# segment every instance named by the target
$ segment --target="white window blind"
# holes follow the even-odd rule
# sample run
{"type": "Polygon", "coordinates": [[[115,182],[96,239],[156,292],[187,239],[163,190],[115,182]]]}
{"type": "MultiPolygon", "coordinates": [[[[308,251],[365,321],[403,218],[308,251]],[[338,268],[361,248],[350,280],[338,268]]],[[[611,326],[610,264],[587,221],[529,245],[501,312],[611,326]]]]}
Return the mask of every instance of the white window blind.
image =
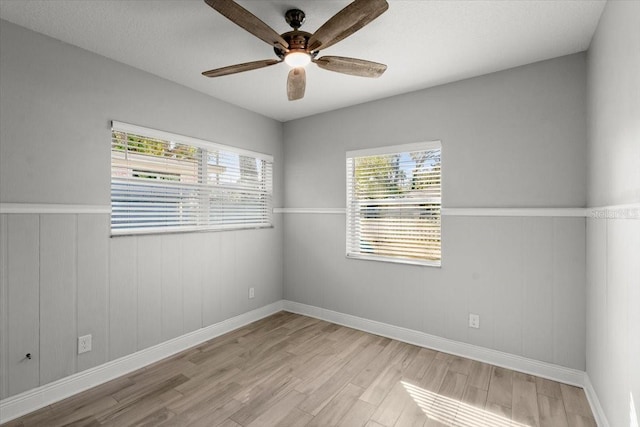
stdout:
{"type": "Polygon", "coordinates": [[[347,257],[424,265],[439,266],[441,262],[441,145],[439,141],[435,141],[347,152],[347,249],[347,257]]]}
{"type": "Polygon", "coordinates": [[[272,170],[273,160],[271,156],[188,137],[114,121],[112,125],[111,168],[111,231],[113,235],[268,227],[272,226],[272,170]]]}

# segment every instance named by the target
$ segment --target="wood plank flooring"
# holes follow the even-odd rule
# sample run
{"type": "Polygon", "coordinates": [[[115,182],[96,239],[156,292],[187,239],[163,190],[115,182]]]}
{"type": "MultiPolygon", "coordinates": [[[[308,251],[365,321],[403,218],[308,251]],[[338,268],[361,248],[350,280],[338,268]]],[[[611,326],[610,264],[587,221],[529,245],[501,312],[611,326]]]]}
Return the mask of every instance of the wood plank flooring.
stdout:
{"type": "Polygon", "coordinates": [[[416,426],[495,427],[553,426],[562,427],[597,426],[582,389],[374,335],[296,314],[281,312],[193,348],[167,359],[7,423],[6,427],[47,426],[142,426],[301,427],[305,426],[384,427],[416,426]]]}

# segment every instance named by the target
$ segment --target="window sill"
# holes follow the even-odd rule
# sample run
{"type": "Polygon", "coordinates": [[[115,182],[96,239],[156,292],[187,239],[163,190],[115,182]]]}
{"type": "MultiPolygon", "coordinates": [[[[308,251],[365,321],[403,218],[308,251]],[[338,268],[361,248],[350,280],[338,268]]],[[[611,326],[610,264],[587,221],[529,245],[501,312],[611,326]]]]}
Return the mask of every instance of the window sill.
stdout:
{"type": "Polygon", "coordinates": [[[400,259],[391,257],[375,256],[371,256],[359,254],[347,254],[346,258],[350,259],[359,260],[372,261],[393,263],[398,264],[402,264],[427,267],[432,267],[441,268],[441,260],[437,261],[427,260],[418,260],[400,259]]]}

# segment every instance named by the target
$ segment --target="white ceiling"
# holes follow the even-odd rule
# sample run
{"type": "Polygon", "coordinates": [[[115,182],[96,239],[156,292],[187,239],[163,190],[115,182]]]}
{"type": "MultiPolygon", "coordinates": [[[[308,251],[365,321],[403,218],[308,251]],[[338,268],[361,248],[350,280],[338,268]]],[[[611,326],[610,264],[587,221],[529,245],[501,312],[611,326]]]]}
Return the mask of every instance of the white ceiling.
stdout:
{"type": "MultiPolygon", "coordinates": [[[[0,0],[0,18],[151,73],[247,109],[281,121],[285,121],[530,63],[587,50],[605,3],[600,0],[537,0],[459,1],[389,0],[389,10],[363,29],[319,54],[355,57],[388,64],[387,72],[379,80],[348,76],[320,69],[312,64],[307,68],[307,87],[304,99],[292,102],[287,100],[285,88],[288,68],[284,63],[262,69],[211,79],[201,76],[202,71],[248,61],[275,58],[272,48],[220,15],[200,0],[0,0]]],[[[296,7],[305,11],[307,19],[301,30],[313,32],[351,1],[285,0],[238,0],[240,4],[280,33],[290,30],[283,17],[285,10],[296,7]]]]}

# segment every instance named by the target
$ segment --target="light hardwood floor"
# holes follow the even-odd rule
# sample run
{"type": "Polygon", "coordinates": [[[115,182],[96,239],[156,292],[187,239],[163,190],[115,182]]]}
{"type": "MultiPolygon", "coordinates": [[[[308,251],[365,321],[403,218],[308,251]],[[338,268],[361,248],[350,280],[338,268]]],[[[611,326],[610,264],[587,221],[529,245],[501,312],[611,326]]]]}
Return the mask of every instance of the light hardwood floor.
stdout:
{"type": "Polygon", "coordinates": [[[512,427],[535,426],[596,426],[595,422],[582,389],[370,334],[304,316],[281,312],[198,346],[165,360],[10,422],[6,426],[212,426],[235,427],[280,426],[345,426],[390,427],[401,426],[512,427]]]}

